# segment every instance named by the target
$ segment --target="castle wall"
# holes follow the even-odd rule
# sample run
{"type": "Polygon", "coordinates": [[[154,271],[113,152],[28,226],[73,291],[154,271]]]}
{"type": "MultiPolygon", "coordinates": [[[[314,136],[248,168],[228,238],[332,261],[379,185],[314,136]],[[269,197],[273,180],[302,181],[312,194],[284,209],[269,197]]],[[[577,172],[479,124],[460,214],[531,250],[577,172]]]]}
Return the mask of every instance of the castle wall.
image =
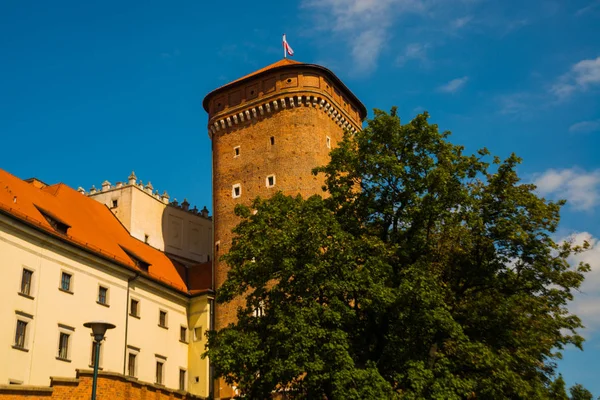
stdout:
{"type": "Polygon", "coordinates": [[[135,175],[132,183],[112,186],[107,181],[101,190],[91,190],[87,195],[110,208],[113,213],[134,237],[162,251],[181,257],[180,261],[190,264],[187,260],[194,262],[206,262],[212,260],[212,220],[196,209],[189,209],[189,204],[170,203],[168,195],[160,195],[149,185],[136,184],[135,175]]]}
{"type": "MultiPolygon", "coordinates": [[[[228,267],[217,258],[228,251],[232,240],[231,231],[240,220],[233,214],[236,204],[250,204],[251,200],[258,196],[265,198],[278,191],[288,195],[300,194],[305,197],[315,194],[326,195],[323,191],[324,176],[312,176],[312,168],[328,164],[330,151],[342,138],[345,130],[354,131],[361,129],[364,108],[343,85],[338,84],[330,72],[322,68],[299,63],[292,64],[288,62],[269,71],[250,76],[216,91],[206,97],[205,104],[209,112],[209,130],[213,143],[213,204],[215,239],[215,285],[217,290],[226,279],[228,267]]],[[[236,309],[242,300],[225,305],[217,305],[215,313],[215,329],[220,329],[235,320],[236,309]]]]}

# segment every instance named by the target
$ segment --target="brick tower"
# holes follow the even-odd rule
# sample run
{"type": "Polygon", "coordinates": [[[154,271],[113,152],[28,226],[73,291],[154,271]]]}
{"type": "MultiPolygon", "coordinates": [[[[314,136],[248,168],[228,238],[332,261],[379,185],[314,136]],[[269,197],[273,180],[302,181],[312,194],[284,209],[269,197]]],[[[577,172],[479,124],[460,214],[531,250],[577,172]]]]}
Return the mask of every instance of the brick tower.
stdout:
{"type": "MultiPolygon", "coordinates": [[[[312,176],[312,168],[328,164],[330,151],[342,138],[345,130],[355,131],[361,129],[362,122],[366,115],[366,108],[350,90],[329,70],[321,66],[284,59],[208,93],[202,104],[209,115],[208,128],[212,143],[213,171],[213,208],[214,228],[215,288],[219,288],[226,279],[228,267],[218,258],[229,250],[232,237],[231,231],[239,221],[234,214],[234,208],[237,203],[248,204],[257,196],[265,198],[280,190],[287,195],[301,194],[306,197],[315,194],[323,194],[324,176],[312,176]]],[[[215,329],[219,330],[235,320],[237,304],[233,302],[227,305],[215,305],[215,329]]],[[[228,390],[217,390],[215,395],[222,398],[229,397],[228,390]]]]}

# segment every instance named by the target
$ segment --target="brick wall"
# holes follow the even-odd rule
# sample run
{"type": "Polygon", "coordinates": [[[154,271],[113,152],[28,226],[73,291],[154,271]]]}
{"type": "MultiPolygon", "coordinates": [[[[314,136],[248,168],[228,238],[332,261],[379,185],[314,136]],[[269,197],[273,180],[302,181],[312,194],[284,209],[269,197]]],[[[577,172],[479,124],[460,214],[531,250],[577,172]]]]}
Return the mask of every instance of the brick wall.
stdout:
{"type": "MultiPolygon", "coordinates": [[[[298,64],[240,81],[229,87],[208,96],[209,126],[213,147],[213,206],[215,253],[215,285],[217,290],[226,281],[228,266],[218,259],[229,250],[232,238],[231,230],[240,222],[233,212],[237,204],[249,205],[255,197],[267,198],[279,191],[287,195],[301,194],[305,198],[315,194],[327,195],[322,189],[325,177],[312,175],[312,169],[329,163],[329,153],[341,140],[346,129],[361,129],[363,105],[349,101],[354,97],[340,86],[334,87],[328,72],[298,64]],[[240,184],[241,194],[237,199],[231,196],[234,184],[240,184]],[[274,174],[274,187],[267,187],[267,178],[274,174]]],[[[240,298],[227,304],[216,304],[215,309],[215,329],[219,330],[236,320],[236,310],[244,301],[240,298]]],[[[224,381],[220,380],[215,383],[215,398],[228,398],[234,394],[224,381]]]]}
{"type": "MultiPolygon", "coordinates": [[[[77,370],[77,378],[68,378],[52,377],[50,387],[46,387],[15,385],[0,385],[0,400],[88,400],[91,396],[93,375],[91,370],[77,370]]],[[[172,400],[176,399],[187,400],[197,400],[201,398],[182,391],[175,391],[156,385],[138,381],[134,378],[127,377],[120,374],[104,372],[100,372],[98,377],[97,390],[97,400],[172,400]]]]}

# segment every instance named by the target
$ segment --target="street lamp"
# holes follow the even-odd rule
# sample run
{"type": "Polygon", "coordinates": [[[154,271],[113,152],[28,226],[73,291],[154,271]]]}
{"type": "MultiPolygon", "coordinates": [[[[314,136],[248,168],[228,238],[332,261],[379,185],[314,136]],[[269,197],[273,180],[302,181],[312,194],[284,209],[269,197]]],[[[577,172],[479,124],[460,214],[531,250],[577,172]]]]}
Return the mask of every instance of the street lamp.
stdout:
{"type": "Polygon", "coordinates": [[[101,321],[93,321],[91,322],[84,323],[84,327],[91,328],[93,333],[95,344],[95,356],[94,363],[93,382],[91,400],[96,400],[96,394],[97,378],[99,365],[99,361],[100,349],[101,341],[104,339],[105,333],[108,329],[112,329],[116,327],[115,325],[107,322],[101,321]]]}

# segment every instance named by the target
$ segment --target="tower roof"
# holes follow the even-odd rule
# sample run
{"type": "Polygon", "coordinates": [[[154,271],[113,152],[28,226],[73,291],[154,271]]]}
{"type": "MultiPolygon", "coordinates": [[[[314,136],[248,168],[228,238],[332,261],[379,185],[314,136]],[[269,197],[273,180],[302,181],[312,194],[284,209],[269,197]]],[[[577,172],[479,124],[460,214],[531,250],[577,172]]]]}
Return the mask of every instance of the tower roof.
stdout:
{"type": "Polygon", "coordinates": [[[208,100],[217,93],[223,90],[234,86],[242,82],[279,69],[290,69],[298,67],[302,67],[320,70],[321,71],[341,87],[358,106],[361,118],[365,118],[367,114],[366,108],[362,103],[338,77],[330,70],[322,66],[314,64],[305,63],[285,58],[276,62],[226,84],[212,91],[206,95],[203,101],[203,107],[207,113],[209,112],[208,105],[208,100]]]}

